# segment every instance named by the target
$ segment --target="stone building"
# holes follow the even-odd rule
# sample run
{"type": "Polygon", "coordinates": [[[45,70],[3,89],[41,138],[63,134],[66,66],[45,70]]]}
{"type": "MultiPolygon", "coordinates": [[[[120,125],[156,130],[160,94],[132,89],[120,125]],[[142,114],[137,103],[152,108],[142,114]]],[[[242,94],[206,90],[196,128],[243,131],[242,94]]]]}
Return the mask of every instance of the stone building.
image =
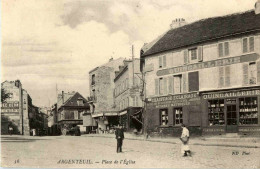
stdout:
{"type": "Polygon", "coordinates": [[[145,76],[146,88],[145,92],[146,96],[146,114],[145,119],[146,129],[150,135],[164,135],[179,136],[181,131],[180,126],[182,122],[188,126],[192,134],[204,135],[209,134],[217,134],[235,133],[248,135],[260,133],[260,60],[260,17],[259,10],[260,2],[258,1],[255,6],[255,10],[246,11],[246,12],[200,20],[191,24],[179,25],[179,27],[171,29],[165,34],[151,47],[142,54],[141,59],[141,69],[145,76]],[[151,70],[146,72],[147,68],[151,70]]]}
{"type": "Polygon", "coordinates": [[[106,117],[109,116],[117,116],[117,112],[115,102],[114,95],[115,83],[114,85],[115,71],[119,71],[119,66],[124,64],[123,63],[124,59],[122,58],[115,59],[111,58],[108,63],[105,64],[98,67],[97,67],[89,72],[89,83],[90,97],[92,101],[91,107],[92,118],[95,118],[95,123],[92,124],[97,125],[98,125],[98,129],[102,130],[102,131],[107,129],[108,122],[106,117]]]}
{"type": "Polygon", "coordinates": [[[58,102],[57,121],[63,135],[65,135],[69,133],[72,128],[77,126],[79,127],[81,132],[85,131],[83,127],[83,115],[88,112],[90,111],[90,109],[89,105],[86,100],[82,95],[77,92],[70,92],[66,93],[62,91],[62,94],[59,94],[58,98],[58,102]]]}
{"type": "MultiPolygon", "coordinates": [[[[119,71],[115,71],[115,78],[114,80],[115,84],[114,95],[115,99],[116,109],[118,112],[119,122],[124,126],[126,130],[134,129],[141,130],[142,128],[142,111],[143,104],[142,99],[139,94],[141,94],[143,89],[143,85],[142,76],[140,72],[140,59],[134,59],[134,61],[132,60],[124,60],[124,65],[120,66],[119,67],[119,71]]],[[[108,123],[109,121],[112,118],[108,118],[108,123]]]]}

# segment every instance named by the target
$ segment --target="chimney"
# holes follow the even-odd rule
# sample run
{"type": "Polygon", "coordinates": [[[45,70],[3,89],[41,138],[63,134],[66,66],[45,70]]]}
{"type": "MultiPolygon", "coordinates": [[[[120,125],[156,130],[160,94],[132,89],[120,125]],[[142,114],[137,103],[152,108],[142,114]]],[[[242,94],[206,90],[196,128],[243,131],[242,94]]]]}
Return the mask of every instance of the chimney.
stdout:
{"type": "Polygon", "coordinates": [[[255,13],[256,15],[260,13],[260,0],[258,0],[255,4],[255,13]]]}
{"type": "Polygon", "coordinates": [[[173,29],[186,25],[187,23],[184,18],[175,18],[177,19],[173,20],[170,26],[171,29],[173,29]]]}
{"type": "Polygon", "coordinates": [[[64,104],[64,91],[62,91],[62,104],[64,104]]]}

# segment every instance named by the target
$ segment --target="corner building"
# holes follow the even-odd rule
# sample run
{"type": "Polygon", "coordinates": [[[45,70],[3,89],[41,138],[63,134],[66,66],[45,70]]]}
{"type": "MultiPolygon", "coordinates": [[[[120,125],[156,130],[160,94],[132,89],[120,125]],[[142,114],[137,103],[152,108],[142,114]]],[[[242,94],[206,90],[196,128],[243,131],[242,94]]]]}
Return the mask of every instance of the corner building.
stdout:
{"type": "Polygon", "coordinates": [[[151,135],[159,135],[180,136],[181,130],[180,126],[182,122],[188,126],[192,135],[206,135],[211,134],[216,135],[230,133],[237,133],[243,135],[260,135],[260,71],[260,16],[259,11],[260,3],[258,0],[254,10],[218,17],[205,19],[170,30],[163,36],[148,50],[141,55],[141,71],[145,74],[146,90],[146,111],[145,122],[147,126],[146,130],[151,135]]]}

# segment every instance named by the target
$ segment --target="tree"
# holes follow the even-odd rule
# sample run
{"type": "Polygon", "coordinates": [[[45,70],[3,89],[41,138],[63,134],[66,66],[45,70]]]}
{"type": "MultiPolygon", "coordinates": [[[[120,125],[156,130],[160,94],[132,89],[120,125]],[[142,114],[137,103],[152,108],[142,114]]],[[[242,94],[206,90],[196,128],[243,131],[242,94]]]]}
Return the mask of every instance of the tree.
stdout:
{"type": "Polygon", "coordinates": [[[10,98],[10,93],[7,93],[2,87],[1,89],[1,103],[5,102],[7,98],[10,98]]]}

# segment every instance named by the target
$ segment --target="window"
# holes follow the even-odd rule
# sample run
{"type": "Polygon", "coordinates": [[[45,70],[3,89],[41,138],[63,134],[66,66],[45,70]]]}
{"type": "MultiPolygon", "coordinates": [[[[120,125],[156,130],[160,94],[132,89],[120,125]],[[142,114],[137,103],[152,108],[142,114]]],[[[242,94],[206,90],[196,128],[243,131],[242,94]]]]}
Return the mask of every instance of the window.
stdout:
{"type": "Polygon", "coordinates": [[[83,103],[83,99],[81,98],[80,97],[77,101],[77,105],[79,106],[83,106],[84,104],[83,103]]]}
{"type": "Polygon", "coordinates": [[[225,124],[224,115],[224,99],[221,99],[217,100],[209,100],[208,103],[208,112],[209,126],[218,125],[223,125],[225,124]]]}
{"type": "Polygon", "coordinates": [[[163,78],[160,78],[159,81],[159,95],[163,95],[164,93],[164,91],[163,88],[164,90],[163,85],[163,78]]]}
{"type": "Polygon", "coordinates": [[[97,101],[95,89],[93,89],[92,92],[93,100],[96,101],[97,101]]]}
{"type": "Polygon", "coordinates": [[[92,80],[91,85],[95,85],[95,74],[92,75],[92,80]]]}
{"type": "Polygon", "coordinates": [[[163,125],[164,126],[168,124],[168,110],[166,109],[161,109],[160,112],[160,125],[163,125]]]}
{"type": "Polygon", "coordinates": [[[166,66],[166,55],[162,56],[159,56],[159,68],[165,68],[166,66]]]}
{"type": "Polygon", "coordinates": [[[228,56],[229,54],[229,42],[225,42],[223,43],[219,43],[218,45],[218,49],[219,57],[228,56]]]}
{"type": "Polygon", "coordinates": [[[175,125],[181,125],[183,122],[183,113],[182,108],[175,108],[174,111],[175,118],[174,122],[175,120],[175,125]]]}
{"type": "Polygon", "coordinates": [[[78,114],[79,119],[83,119],[83,112],[84,111],[80,110],[79,109],[78,114]]]}
{"type": "Polygon", "coordinates": [[[239,125],[257,125],[258,123],[258,106],[257,97],[246,97],[244,98],[239,98],[239,125]]]}
{"type": "Polygon", "coordinates": [[[189,51],[189,57],[191,61],[197,60],[197,48],[192,48],[194,49],[189,49],[188,53],[189,51]]]}
{"type": "Polygon", "coordinates": [[[252,52],[254,51],[254,37],[250,37],[248,38],[244,38],[242,39],[242,43],[243,53],[252,52]]]}
{"type": "Polygon", "coordinates": [[[180,94],[182,91],[182,84],[181,86],[182,82],[182,75],[175,75],[174,78],[174,93],[176,94],[180,94]]]}
{"type": "Polygon", "coordinates": [[[195,91],[199,91],[199,73],[198,71],[196,72],[192,72],[188,73],[188,78],[189,88],[189,92],[195,91]]]}
{"type": "Polygon", "coordinates": [[[65,112],[65,116],[64,119],[69,119],[70,120],[74,119],[74,112],[72,111],[67,111],[69,112],[65,112]]]}
{"type": "Polygon", "coordinates": [[[256,67],[256,63],[254,62],[250,63],[249,64],[249,84],[256,84],[257,71],[256,67]]]}
{"type": "Polygon", "coordinates": [[[220,88],[223,87],[228,87],[230,86],[231,78],[230,74],[231,74],[230,66],[227,66],[223,67],[219,67],[219,84],[218,84],[220,88]]]}

